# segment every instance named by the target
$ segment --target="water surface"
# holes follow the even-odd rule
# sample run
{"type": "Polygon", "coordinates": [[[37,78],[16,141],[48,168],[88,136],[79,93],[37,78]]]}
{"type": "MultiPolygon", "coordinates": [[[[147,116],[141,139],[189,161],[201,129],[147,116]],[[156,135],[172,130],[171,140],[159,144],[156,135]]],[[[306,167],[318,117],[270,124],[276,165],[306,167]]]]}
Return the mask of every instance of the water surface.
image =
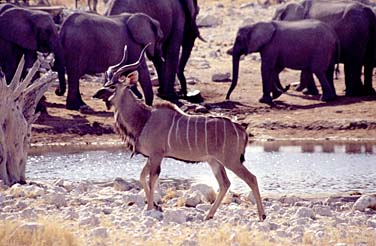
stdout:
{"type": "MultiPolygon", "coordinates": [[[[376,192],[376,163],[375,146],[348,148],[344,146],[335,146],[328,151],[321,146],[315,146],[311,148],[297,147],[288,147],[268,148],[260,146],[251,146],[247,148],[245,164],[249,170],[257,176],[261,192],[274,193],[295,193],[299,194],[306,193],[312,194],[317,193],[333,193],[354,191],[367,192],[376,192]]],[[[123,150],[94,150],[96,151],[64,152],[53,152],[28,156],[26,178],[41,180],[53,180],[59,178],[74,181],[88,180],[95,181],[110,181],[117,177],[128,179],[137,179],[147,159],[140,155],[130,158],[130,153],[123,150]]],[[[207,163],[190,164],[170,159],[165,159],[162,165],[161,178],[186,179],[208,184],[216,188],[218,187],[216,180],[207,163]]],[[[245,183],[228,170],[227,172],[232,184],[230,189],[235,192],[246,192],[250,190],[245,183]]]]}

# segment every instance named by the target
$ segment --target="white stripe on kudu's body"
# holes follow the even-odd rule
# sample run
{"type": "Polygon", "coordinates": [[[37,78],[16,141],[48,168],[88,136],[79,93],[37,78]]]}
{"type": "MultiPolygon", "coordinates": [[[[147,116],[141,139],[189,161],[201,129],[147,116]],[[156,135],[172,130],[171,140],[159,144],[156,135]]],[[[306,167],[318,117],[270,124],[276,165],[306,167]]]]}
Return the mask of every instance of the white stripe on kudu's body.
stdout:
{"type": "MultiPolygon", "coordinates": [[[[140,177],[147,199],[147,210],[155,208],[153,198],[155,183],[159,175],[161,162],[164,157],[169,157],[190,162],[206,161],[212,169],[219,184],[219,193],[206,218],[212,218],[226,193],[230,185],[225,168],[229,169],[248,184],[252,190],[257,204],[258,213],[260,220],[266,219],[259,191],[256,177],[243,166],[245,149],[248,141],[247,132],[239,125],[226,118],[220,117],[192,116],[184,113],[174,105],[169,103],[158,105],[152,108],[146,105],[134,96],[128,86],[137,84],[138,76],[137,71],[129,74],[124,81],[111,81],[95,95],[105,95],[98,93],[106,90],[112,92],[114,97],[110,97],[110,102],[115,108],[116,120],[117,128],[125,140],[133,140],[129,143],[134,151],[148,157],[148,161],[142,171],[140,177]],[[149,182],[147,182],[146,176],[149,176],[149,182]]],[[[125,73],[128,65],[117,70],[125,73]]],[[[119,78],[120,74],[115,73],[113,78],[119,78]]],[[[133,71],[136,66],[131,63],[133,71]]]]}

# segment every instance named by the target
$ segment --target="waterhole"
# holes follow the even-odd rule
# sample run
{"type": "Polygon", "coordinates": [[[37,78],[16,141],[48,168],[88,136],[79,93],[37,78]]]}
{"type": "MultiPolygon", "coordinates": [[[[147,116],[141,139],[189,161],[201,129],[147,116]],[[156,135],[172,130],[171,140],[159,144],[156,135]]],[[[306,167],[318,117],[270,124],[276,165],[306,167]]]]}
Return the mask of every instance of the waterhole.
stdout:
{"type": "MultiPolygon", "coordinates": [[[[368,144],[351,143],[346,145],[326,144],[285,145],[275,144],[264,144],[260,145],[254,144],[247,147],[245,157],[245,166],[257,176],[261,192],[274,193],[315,194],[319,193],[360,192],[376,192],[376,145],[368,144]]],[[[117,177],[129,180],[138,179],[142,168],[146,161],[145,157],[138,155],[131,157],[130,152],[120,149],[84,150],[60,150],[50,151],[46,153],[35,153],[29,155],[26,174],[28,179],[51,181],[60,178],[72,181],[110,181],[117,177]]],[[[217,182],[207,163],[190,164],[170,159],[164,159],[162,164],[161,179],[177,179],[208,184],[218,189],[217,182]]],[[[234,192],[248,192],[249,190],[245,183],[228,170],[228,174],[231,184],[230,190],[234,192]]]]}

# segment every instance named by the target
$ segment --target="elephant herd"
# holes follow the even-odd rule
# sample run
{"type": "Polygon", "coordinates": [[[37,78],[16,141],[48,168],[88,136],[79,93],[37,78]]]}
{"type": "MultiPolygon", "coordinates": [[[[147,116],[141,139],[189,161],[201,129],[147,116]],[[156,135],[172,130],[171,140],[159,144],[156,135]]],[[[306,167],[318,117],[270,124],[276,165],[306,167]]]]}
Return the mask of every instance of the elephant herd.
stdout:
{"type": "Polygon", "coordinates": [[[263,95],[259,101],[269,104],[283,92],[278,75],[285,67],[301,71],[299,90],[305,89],[306,94],[318,94],[312,74],[316,75],[321,85],[323,93],[321,99],[325,101],[330,101],[336,99],[336,94],[333,82],[334,64],[343,63],[345,76],[346,96],[376,95],[372,85],[373,68],[376,64],[376,19],[375,14],[371,8],[357,1],[343,0],[334,1],[312,0],[305,0],[301,2],[294,2],[286,4],[277,9],[271,22],[262,22],[240,28],[237,34],[233,49],[231,51],[233,58],[233,78],[231,86],[227,94],[227,100],[237,83],[240,56],[254,52],[260,52],[262,60],[261,71],[263,87],[263,95]],[[361,79],[362,68],[364,68],[364,84],[361,79]]]}
{"type": "MultiPolygon", "coordinates": [[[[75,13],[68,16],[61,26],[57,27],[50,15],[44,12],[22,8],[11,4],[0,4],[0,66],[6,77],[7,81],[11,81],[21,57],[25,56],[26,68],[32,66],[37,56],[37,51],[42,52],[54,53],[55,61],[53,69],[58,72],[59,86],[56,90],[56,95],[63,95],[66,91],[65,73],[67,76],[68,88],[65,108],[77,110],[84,106],[79,87],[79,79],[85,74],[104,73],[108,67],[114,67],[121,59],[124,47],[128,47],[127,63],[131,64],[136,61],[141,50],[147,45],[146,55],[154,63],[160,83],[157,96],[178,104],[179,98],[186,96],[187,90],[184,69],[190,56],[196,38],[201,38],[196,21],[199,10],[197,0],[112,0],[104,15],[89,13],[75,13]],[[181,90],[176,93],[174,86],[176,77],[180,80],[181,90]]],[[[337,99],[333,79],[333,74],[337,63],[344,63],[346,96],[375,95],[372,83],[373,68],[376,63],[376,18],[372,8],[352,0],[325,1],[321,0],[306,0],[286,4],[277,9],[271,22],[260,22],[239,28],[231,51],[233,75],[232,82],[226,97],[228,100],[238,81],[240,56],[260,51],[262,61],[261,70],[263,93],[260,102],[270,104],[285,91],[279,80],[279,74],[283,69],[288,68],[301,71],[300,84],[298,88],[306,93],[315,95],[319,93],[314,81],[313,74],[318,78],[322,89],[322,100],[329,101],[337,99]],[[364,67],[364,84],[360,77],[364,67]]],[[[145,101],[150,106],[153,101],[153,90],[147,66],[144,58],[138,70],[145,101]]],[[[141,94],[135,89],[135,94],[141,94]]]]}

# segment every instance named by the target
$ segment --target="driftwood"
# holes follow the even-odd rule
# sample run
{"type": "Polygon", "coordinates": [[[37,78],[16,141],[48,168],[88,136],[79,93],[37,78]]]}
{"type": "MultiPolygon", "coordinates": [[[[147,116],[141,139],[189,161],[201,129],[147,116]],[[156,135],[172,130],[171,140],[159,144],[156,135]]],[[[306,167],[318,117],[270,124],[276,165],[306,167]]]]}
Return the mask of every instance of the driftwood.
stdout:
{"type": "Polygon", "coordinates": [[[40,115],[35,113],[36,106],[40,99],[56,77],[56,73],[48,72],[40,78],[36,80],[31,84],[31,80],[40,67],[40,60],[36,61],[24,80],[21,80],[21,75],[24,64],[24,58],[22,58],[12,81],[8,84],[5,78],[4,74],[0,73],[0,180],[6,185],[11,185],[17,183],[26,183],[25,175],[26,167],[26,163],[31,134],[31,125],[40,115]]]}

